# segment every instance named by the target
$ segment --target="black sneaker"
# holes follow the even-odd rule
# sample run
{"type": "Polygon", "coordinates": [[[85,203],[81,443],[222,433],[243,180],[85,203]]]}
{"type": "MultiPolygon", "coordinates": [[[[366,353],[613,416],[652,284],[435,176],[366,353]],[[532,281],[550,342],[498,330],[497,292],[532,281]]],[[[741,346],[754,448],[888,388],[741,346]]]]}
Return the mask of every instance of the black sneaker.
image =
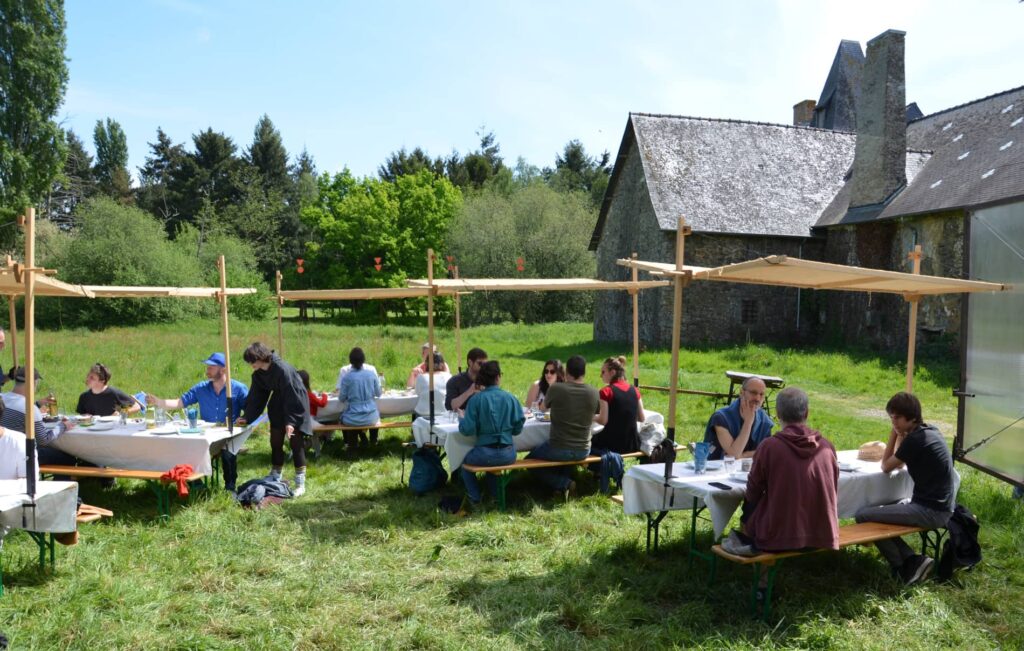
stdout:
{"type": "Polygon", "coordinates": [[[923,555],[914,555],[907,559],[900,569],[900,575],[905,585],[912,585],[926,579],[930,573],[934,562],[931,557],[923,555]]]}

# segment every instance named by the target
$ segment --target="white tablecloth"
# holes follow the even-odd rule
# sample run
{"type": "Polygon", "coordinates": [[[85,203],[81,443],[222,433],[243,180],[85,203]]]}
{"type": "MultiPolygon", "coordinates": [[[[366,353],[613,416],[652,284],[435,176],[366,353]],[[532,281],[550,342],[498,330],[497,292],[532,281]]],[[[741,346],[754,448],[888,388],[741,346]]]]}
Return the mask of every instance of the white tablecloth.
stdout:
{"type": "Polygon", "coordinates": [[[248,427],[235,427],[233,434],[229,434],[227,427],[201,426],[202,432],[197,434],[177,433],[177,428],[186,426],[180,423],[155,430],[146,430],[144,423],[131,423],[104,431],[96,431],[91,428],[77,427],[64,433],[54,441],[53,446],[62,451],[100,466],[137,470],[167,471],[177,465],[186,464],[192,466],[194,471],[210,475],[212,471],[211,457],[225,448],[236,455],[257,425],[264,421],[262,417],[248,427]]]}
{"type": "MultiPolygon", "coordinates": [[[[450,472],[462,466],[465,455],[475,446],[476,436],[466,436],[459,433],[457,422],[452,423],[446,414],[441,414],[435,420],[433,436],[431,434],[428,419],[418,418],[413,423],[413,437],[419,447],[427,443],[431,443],[444,446],[450,472]]],[[[550,422],[537,421],[532,417],[527,417],[522,432],[512,438],[517,452],[531,450],[550,439],[550,422]]],[[[663,420],[662,415],[656,412],[645,410],[645,417],[648,421],[661,424],[663,420]]],[[[594,424],[593,433],[600,432],[604,427],[594,424]]]]}
{"type": "Polygon", "coordinates": [[[78,487],[77,482],[55,481],[37,481],[36,486],[35,508],[23,508],[32,502],[26,492],[26,479],[17,479],[13,480],[0,480],[0,539],[11,529],[24,529],[29,531],[62,533],[76,531],[78,487]]]}
{"type": "MultiPolygon", "coordinates": [[[[376,400],[378,410],[382,418],[413,413],[418,400],[417,394],[406,391],[397,392],[389,391],[376,400]]],[[[336,423],[347,405],[335,396],[330,396],[326,406],[318,410],[316,420],[325,423],[336,423]]]]}
{"type": "MultiPolygon", "coordinates": [[[[695,475],[692,468],[683,463],[675,463],[672,470],[671,489],[664,488],[664,464],[651,464],[635,465],[628,469],[623,482],[624,511],[628,514],[692,509],[694,496],[698,506],[705,505],[712,521],[715,539],[720,537],[732,516],[743,500],[745,484],[731,480],[725,471],[709,471],[703,475],[695,475]],[[722,490],[709,485],[713,480],[732,486],[731,490],[722,490]]],[[[913,482],[904,468],[890,473],[882,472],[879,462],[857,461],[857,450],[838,451],[839,461],[856,464],[857,470],[853,472],[840,471],[838,489],[838,518],[851,518],[861,507],[891,503],[911,497],[913,482]]]]}

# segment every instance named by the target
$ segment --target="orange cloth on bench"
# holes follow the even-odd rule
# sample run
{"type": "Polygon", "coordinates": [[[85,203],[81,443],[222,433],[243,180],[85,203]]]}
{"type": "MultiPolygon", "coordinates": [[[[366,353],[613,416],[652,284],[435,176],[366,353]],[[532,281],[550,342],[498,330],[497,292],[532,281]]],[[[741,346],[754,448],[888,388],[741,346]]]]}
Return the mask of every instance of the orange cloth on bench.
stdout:
{"type": "Polygon", "coordinates": [[[191,465],[185,464],[177,465],[167,472],[161,475],[161,480],[167,482],[176,482],[179,497],[184,497],[188,496],[189,492],[187,481],[194,471],[191,465]]]}

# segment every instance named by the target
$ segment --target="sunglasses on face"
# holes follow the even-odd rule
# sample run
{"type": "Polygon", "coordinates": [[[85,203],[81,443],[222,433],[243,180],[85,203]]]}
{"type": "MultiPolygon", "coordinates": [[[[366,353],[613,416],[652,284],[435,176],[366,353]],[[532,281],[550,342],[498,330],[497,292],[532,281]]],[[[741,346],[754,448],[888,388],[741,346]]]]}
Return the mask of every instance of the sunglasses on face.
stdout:
{"type": "Polygon", "coordinates": [[[547,375],[557,375],[557,371],[554,369],[545,369],[544,374],[547,375]]]}

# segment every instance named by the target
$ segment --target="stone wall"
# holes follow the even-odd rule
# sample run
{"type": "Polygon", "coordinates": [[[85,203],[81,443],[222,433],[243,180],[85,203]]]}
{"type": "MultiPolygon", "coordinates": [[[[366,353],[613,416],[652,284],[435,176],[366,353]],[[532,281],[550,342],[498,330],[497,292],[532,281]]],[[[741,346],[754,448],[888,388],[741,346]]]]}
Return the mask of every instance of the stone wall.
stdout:
{"type": "MultiPolygon", "coordinates": [[[[922,246],[921,274],[958,278],[963,276],[964,237],[962,212],[948,212],[917,217],[831,228],[828,232],[825,260],[834,263],[907,272],[912,272],[912,263],[907,257],[917,243],[922,246]]],[[[907,344],[909,309],[908,304],[901,296],[856,292],[820,292],[826,294],[823,332],[827,340],[837,343],[858,343],[890,351],[904,350],[907,344]]],[[[961,294],[923,297],[918,306],[918,341],[925,341],[943,334],[953,335],[950,339],[955,343],[960,330],[961,294]]]]}

